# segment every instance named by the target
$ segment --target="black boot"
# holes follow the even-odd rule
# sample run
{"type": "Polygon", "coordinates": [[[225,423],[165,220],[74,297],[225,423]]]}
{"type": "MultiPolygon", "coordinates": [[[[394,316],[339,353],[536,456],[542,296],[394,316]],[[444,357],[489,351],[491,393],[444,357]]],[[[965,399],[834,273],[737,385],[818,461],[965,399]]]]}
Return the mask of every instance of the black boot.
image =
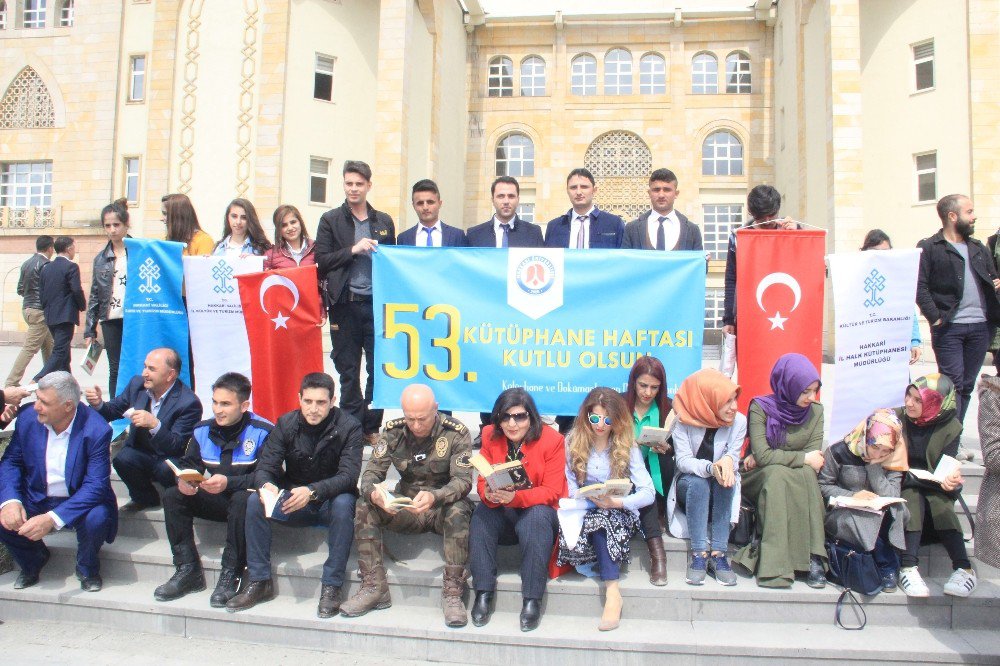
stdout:
{"type": "Polygon", "coordinates": [[[527,632],[536,629],[539,625],[541,617],[541,613],[540,600],[534,599],[524,599],[520,616],[520,628],[522,632],[527,632]]]}
{"type": "Polygon", "coordinates": [[[203,570],[199,561],[178,565],[172,577],[164,584],[156,588],[154,592],[154,598],[158,601],[171,601],[182,597],[187,594],[207,589],[203,570]]]}
{"type": "Polygon", "coordinates": [[[271,579],[260,581],[252,581],[246,586],[245,590],[234,597],[225,605],[229,612],[235,612],[251,608],[256,605],[270,600],[274,598],[274,593],[273,584],[271,579]]]}
{"type": "Polygon", "coordinates": [[[230,568],[222,568],[217,584],[210,598],[210,605],[214,608],[224,608],[227,602],[237,594],[240,582],[238,571],[230,568]]]}
{"type": "Polygon", "coordinates": [[[820,589],[826,586],[826,580],[825,569],[821,558],[815,555],[811,555],[810,562],[809,572],[805,583],[810,587],[820,589]]]}
{"type": "Polygon", "coordinates": [[[495,596],[495,592],[491,591],[476,591],[475,597],[471,611],[472,620],[474,625],[478,627],[484,626],[488,623],[493,612],[493,604],[495,596]]]}

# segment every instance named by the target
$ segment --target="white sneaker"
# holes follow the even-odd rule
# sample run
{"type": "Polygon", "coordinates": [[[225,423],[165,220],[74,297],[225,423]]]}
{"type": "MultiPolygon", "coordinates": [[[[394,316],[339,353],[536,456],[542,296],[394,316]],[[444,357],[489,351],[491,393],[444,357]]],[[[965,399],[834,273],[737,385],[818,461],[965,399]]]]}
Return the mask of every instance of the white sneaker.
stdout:
{"type": "Polygon", "coordinates": [[[929,597],[930,593],[929,589],[918,571],[917,567],[908,567],[900,569],[898,586],[907,596],[916,597],[929,597]]]}
{"type": "Polygon", "coordinates": [[[955,570],[944,587],[944,593],[948,595],[960,597],[968,597],[975,589],[977,585],[977,577],[974,570],[968,570],[959,568],[955,570]]]}

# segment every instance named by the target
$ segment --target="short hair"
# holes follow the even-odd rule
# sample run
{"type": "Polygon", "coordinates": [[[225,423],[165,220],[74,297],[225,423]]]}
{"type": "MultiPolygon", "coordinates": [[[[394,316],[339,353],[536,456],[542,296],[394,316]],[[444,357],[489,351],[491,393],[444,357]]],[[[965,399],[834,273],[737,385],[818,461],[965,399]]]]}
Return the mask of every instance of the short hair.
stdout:
{"type": "Polygon", "coordinates": [[[881,229],[871,229],[866,235],[860,250],[865,251],[870,250],[884,242],[889,243],[891,249],[892,245],[890,237],[881,229]]]}
{"type": "Polygon", "coordinates": [[[167,367],[172,369],[174,369],[179,375],[182,367],[182,361],[178,352],[172,348],[166,347],[159,347],[150,351],[161,351],[165,353],[165,360],[167,367]]]}
{"type": "Polygon", "coordinates": [[[114,214],[122,224],[128,227],[129,225],[128,200],[123,197],[107,205],[101,210],[100,219],[102,225],[105,217],[109,214],[114,214]]]}
{"type": "Polygon", "coordinates": [[[292,214],[298,220],[301,231],[301,236],[303,240],[311,238],[305,224],[303,218],[299,210],[294,205],[288,204],[278,205],[273,214],[274,238],[274,246],[278,247],[282,247],[287,244],[282,235],[281,230],[281,223],[288,214],[292,214]]]}
{"type": "Polygon", "coordinates": [[[36,245],[36,251],[40,252],[44,252],[52,248],[54,244],[54,240],[52,236],[48,235],[40,235],[36,240],[35,247],[36,245]]]}
{"type": "Polygon", "coordinates": [[[518,387],[513,387],[502,392],[498,397],[493,407],[490,417],[490,422],[493,427],[492,439],[498,439],[504,436],[501,425],[502,415],[512,408],[518,406],[523,406],[529,415],[529,427],[523,442],[533,442],[540,438],[542,426],[541,418],[533,398],[525,389],[518,387]]]}
{"type": "Polygon", "coordinates": [[[38,383],[38,389],[54,389],[61,402],[71,402],[76,403],[80,401],[81,395],[81,390],[77,381],[70,372],[64,371],[53,371],[41,378],[38,383]]]}
{"type": "Polygon", "coordinates": [[[331,401],[335,394],[335,384],[333,379],[329,374],[321,372],[313,372],[305,375],[302,380],[300,386],[300,396],[305,390],[312,389],[327,389],[331,401]]]}
{"type": "Polygon", "coordinates": [[[364,178],[365,180],[370,182],[372,177],[372,171],[369,165],[362,161],[352,160],[348,160],[344,162],[342,174],[344,177],[349,173],[354,173],[364,178]]]}
{"type": "Polygon", "coordinates": [[[63,253],[73,246],[75,242],[73,238],[66,236],[58,236],[54,242],[54,248],[57,253],[63,253]]]}
{"type": "Polygon", "coordinates": [[[781,195],[775,188],[769,185],[757,185],[749,193],[747,199],[747,209],[749,214],[755,220],[766,217],[773,217],[777,215],[780,209],[781,201],[781,195]]]}
{"type": "Polygon", "coordinates": [[[649,178],[649,184],[651,184],[655,181],[659,181],[676,184],[678,180],[675,174],[670,169],[664,168],[653,170],[649,178]]]}
{"type": "Polygon", "coordinates": [[[514,185],[517,193],[519,196],[519,184],[517,180],[513,177],[509,176],[500,176],[495,179],[491,185],[491,196],[495,195],[495,191],[497,184],[503,183],[508,184],[514,185]]]}
{"type": "Polygon", "coordinates": [[[432,192],[440,199],[440,192],[438,186],[433,180],[427,179],[423,179],[416,182],[413,186],[411,192],[411,197],[418,192],[432,192]]]}
{"type": "Polygon", "coordinates": [[[961,194],[951,194],[943,197],[939,200],[936,206],[937,213],[943,225],[946,222],[950,213],[960,214],[961,207],[959,203],[960,200],[969,198],[961,194]]]}
{"type": "Polygon", "coordinates": [[[227,372],[222,375],[213,383],[212,388],[213,392],[218,389],[228,390],[233,392],[241,403],[249,400],[252,388],[250,380],[245,376],[236,372],[227,372]]]}
{"type": "Polygon", "coordinates": [[[570,179],[576,176],[583,177],[590,181],[592,185],[596,185],[596,181],[592,173],[586,168],[581,167],[579,168],[575,168],[571,170],[567,177],[566,181],[567,185],[570,179]]]}

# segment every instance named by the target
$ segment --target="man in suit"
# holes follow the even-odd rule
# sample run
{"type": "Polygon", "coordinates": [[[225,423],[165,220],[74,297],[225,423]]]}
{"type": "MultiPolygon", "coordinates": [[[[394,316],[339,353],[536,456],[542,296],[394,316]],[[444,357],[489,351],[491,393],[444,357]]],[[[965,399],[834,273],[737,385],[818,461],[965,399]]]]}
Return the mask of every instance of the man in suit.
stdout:
{"type": "Polygon", "coordinates": [[[434,181],[424,178],[413,185],[411,197],[411,203],[419,218],[419,224],[400,233],[397,239],[397,245],[428,247],[464,247],[468,245],[464,231],[443,223],[439,218],[442,201],[438,187],[434,181]]]}
{"type": "Polygon", "coordinates": [[[592,174],[587,168],[577,168],[572,170],[567,178],[567,191],[572,207],[567,213],[550,221],[547,226],[545,234],[545,246],[560,248],[621,248],[625,226],[622,218],[596,208],[592,202],[596,193],[596,184],[592,174]]]}
{"type": "Polygon", "coordinates": [[[539,226],[525,221],[518,217],[516,213],[519,201],[519,184],[515,178],[508,176],[500,176],[491,184],[491,193],[495,214],[491,220],[471,228],[467,231],[468,246],[505,248],[510,247],[543,247],[544,243],[542,232],[539,226]]]}
{"type": "Polygon", "coordinates": [[[374,209],[366,200],[372,187],[371,168],[362,161],[346,161],[343,168],[344,188],[346,199],[341,207],[329,210],[321,217],[317,231],[315,253],[319,275],[326,278],[330,307],[329,317],[332,346],[331,356],[340,377],[341,393],[340,407],[362,423],[366,439],[373,444],[381,427],[383,411],[370,409],[374,385],[374,317],[372,297],[372,256],[380,244],[396,244],[395,224],[390,216],[374,209]],[[364,395],[361,390],[360,375],[362,352],[365,356],[367,379],[364,395]]]}
{"type": "Polygon", "coordinates": [[[651,204],[651,209],[626,225],[622,247],[628,249],[667,250],[703,250],[701,233],[698,227],[689,221],[688,218],[674,209],[674,204],[679,192],[677,176],[671,171],[665,168],[656,170],[650,175],[648,192],[651,204]]]}
{"type": "Polygon", "coordinates": [[[125,417],[131,421],[130,431],[123,447],[115,457],[113,463],[114,469],[128,488],[131,501],[122,508],[127,511],[136,511],[160,505],[160,495],[153,484],[154,480],[165,488],[173,487],[177,479],[165,462],[167,458],[182,456],[195,426],[201,419],[203,410],[200,401],[193,391],[178,379],[182,361],[176,351],[168,348],[159,348],[151,351],[146,356],[142,373],[132,378],[120,394],[109,402],[103,401],[101,389],[95,386],[86,391],[86,401],[109,422],[125,417]]]}
{"type": "Polygon", "coordinates": [[[22,297],[22,312],[25,322],[28,326],[24,343],[3,386],[14,386],[19,384],[29,363],[37,352],[41,350],[44,364],[52,353],[53,341],[46,323],[40,295],[40,272],[42,267],[50,261],[54,253],[54,238],[48,235],[41,235],[36,240],[36,253],[21,265],[17,287],[17,294],[22,297]]]}
{"type": "Polygon", "coordinates": [[[47,374],[56,370],[70,371],[70,346],[75,327],[79,324],[79,314],[86,309],[86,301],[81,285],[80,268],[73,262],[76,252],[75,243],[71,237],[60,236],[54,242],[54,248],[57,254],[54,260],[42,266],[39,279],[39,292],[46,323],[53,338],[53,349],[48,359],[33,380],[36,381],[47,374]]]}
{"type": "Polygon", "coordinates": [[[74,528],[78,543],[76,574],[83,590],[93,592],[101,589],[99,553],[102,543],[114,541],[118,517],[116,500],[111,487],[109,457],[111,429],[95,411],[80,403],[81,388],[69,372],[55,371],[40,379],[35,402],[20,410],[13,437],[0,462],[0,541],[8,548],[21,571],[14,585],[15,590],[30,587],[38,582],[40,572],[51,555],[42,540],[49,533],[67,526],[74,528]]]}

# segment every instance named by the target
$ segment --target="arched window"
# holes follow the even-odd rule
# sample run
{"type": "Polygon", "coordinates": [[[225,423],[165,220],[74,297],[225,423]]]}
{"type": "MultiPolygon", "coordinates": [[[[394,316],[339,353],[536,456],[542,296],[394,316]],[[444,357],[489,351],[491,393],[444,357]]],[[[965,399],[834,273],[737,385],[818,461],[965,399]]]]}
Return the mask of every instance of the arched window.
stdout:
{"type": "Polygon", "coordinates": [[[75,13],[75,4],[74,0],[63,0],[61,6],[59,21],[60,27],[71,27],[74,25],[75,13]]]}
{"type": "Polygon", "coordinates": [[[534,175],[534,148],[532,140],[526,135],[519,133],[511,133],[502,138],[498,143],[496,149],[495,169],[497,176],[508,176],[521,177],[534,175]]]}
{"type": "Polygon", "coordinates": [[[7,25],[7,4],[4,0],[0,0],[0,30],[6,29],[7,25]]]}
{"type": "Polygon", "coordinates": [[[521,62],[520,83],[520,94],[523,96],[543,96],[546,94],[545,63],[541,57],[532,55],[526,58],[521,62]]]}
{"type": "Polygon", "coordinates": [[[497,56],[489,61],[488,92],[488,97],[512,97],[514,88],[513,65],[512,60],[505,56],[497,56]]]}
{"type": "Polygon", "coordinates": [[[604,62],[604,94],[609,95],[624,95],[632,93],[632,58],[630,53],[623,49],[612,49],[606,54],[604,62]]]}
{"type": "Polygon", "coordinates": [[[572,61],[571,70],[571,92],[575,95],[597,95],[597,63],[595,58],[588,54],[577,55],[572,61]]]}
{"type": "Polygon", "coordinates": [[[726,59],[726,93],[751,94],[751,63],[749,55],[744,52],[737,51],[728,55],[726,59]]]}
{"type": "Polygon", "coordinates": [[[595,203],[600,209],[609,211],[628,219],[634,219],[648,208],[647,184],[649,174],[652,170],[652,158],[651,151],[642,139],[631,131],[615,130],[601,135],[592,142],[585,152],[584,165],[594,175],[597,187],[595,203]]]}
{"type": "Polygon", "coordinates": [[[714,55],[707,53],[699,53],[693,58],[692,65],[692,94],[716,94],[718,91],[718,62],[714,55]]]}
{"type": "Polygon", "coordinates": [[[702,151],[702,174],[710,176],[743,176],[743,147],[738,137],[730,131],[721,130],[712,133],[704,141],[702,151]]]}
{"type": "Polygon", "coordinates": [[[55,127],[55,110],[52,98],[45,84],[35,70],[25,66],[8,87],[0,103],[0,129],[27,129],[55,127]]]}
{"type": "Polygon", "coordinates": [[[666,91],[666,85],[665,60],[661,55],[654,53],[649,53],[642,56],[640,63],[640,94],[664,94],[666,91]]]}

